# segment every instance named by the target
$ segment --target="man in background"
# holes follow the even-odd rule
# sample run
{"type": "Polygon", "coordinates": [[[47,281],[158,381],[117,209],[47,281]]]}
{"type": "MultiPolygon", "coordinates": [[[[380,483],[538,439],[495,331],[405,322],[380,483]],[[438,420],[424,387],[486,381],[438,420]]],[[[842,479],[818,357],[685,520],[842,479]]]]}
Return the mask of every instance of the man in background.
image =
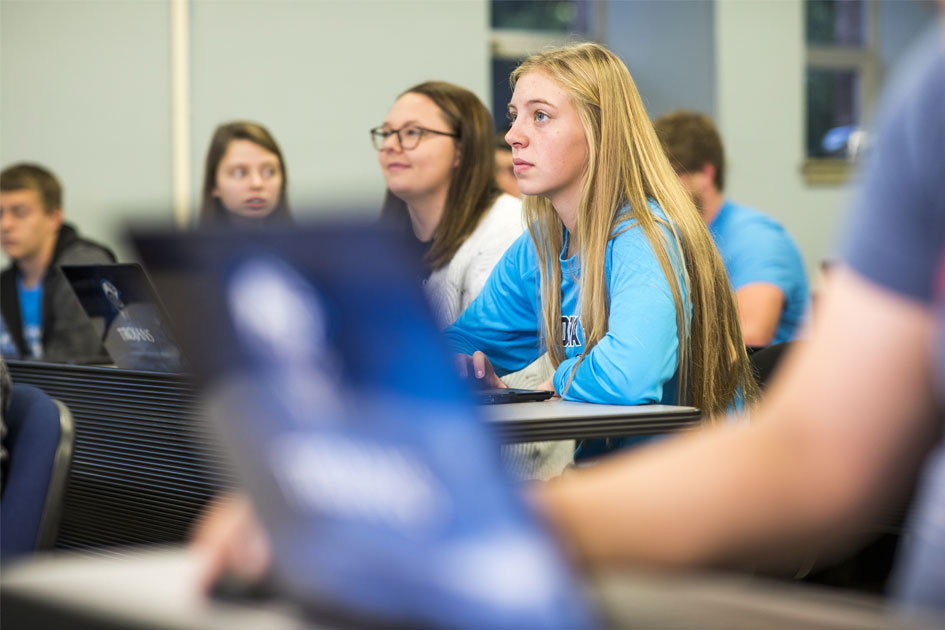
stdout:
{"type": "Polygon", "coordinates": [[[61,185],[53,174],[41,166],[30,164],[18,164],[0,171],[0,245],[12,263],[0,273],[0,309],[10,338],[21,357],[56,362],[109,362],[108,357],[93,326],[82,309],[60,269],[61,265],[114,263],[115,258],[112,252],[102,245],[80,238],[75,228],[63,222],[61,185]]]}
{"type": "Polygon", "coordinates": [[[803,319],[809,302],[808,283],[803,262],[795,243],[780,224],[758,211],[732,202],[723,196],[725,177],[724,152],[721,139],[712,121],[704,114],[678,109],[660,117],[654,123],[657,134],[683,185],[691,195],[717,245],[735,293],[745,344],[749,346],[765,346],[793,339],[803,319]]]}

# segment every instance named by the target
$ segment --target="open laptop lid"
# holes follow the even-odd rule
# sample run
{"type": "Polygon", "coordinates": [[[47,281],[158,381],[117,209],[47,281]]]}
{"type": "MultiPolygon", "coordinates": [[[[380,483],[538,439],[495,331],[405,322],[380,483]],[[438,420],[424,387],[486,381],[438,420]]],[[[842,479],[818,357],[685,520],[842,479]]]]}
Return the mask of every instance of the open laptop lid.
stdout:
{"type": "Polygon", "coordinates": [[[303,605],[338,607],[372,617],[437,627],[581,628],[590,625],[587,609],[560,553],[523,504],[501,467],[496,443],[455,370],[419,287],[412,256],[387,232],[369,223],[277,231],[137,235],[133,239],[181,330],[181,338],[203,386],[210,417],[223,440],[272,540],[276,581],[287,594],[303,605]]]}
{"type": "Polygon", "coordinates": [[[103,344],[116,366],[125,369],[172,372],[181,372],[183,367],[180,352],[174,340],[159,300],[143,269],[135,263],[100,265],[66,265],[61,268],[82,307],[100,335],[103,344]]]}

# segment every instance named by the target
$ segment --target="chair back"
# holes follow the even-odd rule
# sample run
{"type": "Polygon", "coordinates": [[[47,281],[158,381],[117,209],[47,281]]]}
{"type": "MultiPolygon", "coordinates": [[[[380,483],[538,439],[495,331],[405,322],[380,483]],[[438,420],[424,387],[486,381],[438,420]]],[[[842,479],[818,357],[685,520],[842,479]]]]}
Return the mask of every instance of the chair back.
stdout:
{"type": "Polygon", "coordinates": [[[749,354],[749,364],[760,388],[764,391],[776,372],[782,358],[795,342],[793,340],[780,343],[765,347],[753,349],[749,354]]]}
{"type": "Polygon", "coordinates": [[[5,419],[8,429],[9,466],[0,507],[0,554],[4,558],[37,550],[53,548],[62,514],[63,497],[72,459],[74,432],[71,414],[66,406],[51,398],[38,388],[24,384],[14,384],[11,394],[10,407],[5,419]]]}

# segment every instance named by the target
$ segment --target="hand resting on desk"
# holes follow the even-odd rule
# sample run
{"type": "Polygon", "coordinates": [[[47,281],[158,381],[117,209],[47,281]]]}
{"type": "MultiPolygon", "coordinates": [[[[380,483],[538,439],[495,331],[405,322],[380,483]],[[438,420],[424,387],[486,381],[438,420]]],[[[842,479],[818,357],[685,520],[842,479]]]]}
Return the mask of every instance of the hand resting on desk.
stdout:
{"type": "Polygon", "coordinates": [[[484,353],[480,351],[475,351],[473,355],[459,354],[456,355],[456,363],[458,372],[461,378],[466,379],[474,379],[477,383],[483,387],[492,387],[505,388],[506,386],[498,377],[491,363],[484,353]]]}
{"type": "Polygon", "coordinates": [[[248,582],[260,580],[265,576],[272,562],[270,542],[267,535],[256,516],[249,498],[244,494],[227,494],[215,499],[206,512],[202,515],[195,528],[191,547],[205,558],[200,583],[203,592],[209,594],[222,576],[228,573],[248,582]]]}
{"type": "MultiPolygon", "coordinates": [[[[508,387],[497,375],[487,356],[482,351],[477,351],[472,355],[456,354],[456,362],[459,375],[464,379],[475,379],[476,384],[485,388],[504,388],[508,387]]],[[[554,395],[558,395],[554,388],[553,375],[545,381],[534,387],[528,386],[529,389],[552,391],[554,395]]]]}

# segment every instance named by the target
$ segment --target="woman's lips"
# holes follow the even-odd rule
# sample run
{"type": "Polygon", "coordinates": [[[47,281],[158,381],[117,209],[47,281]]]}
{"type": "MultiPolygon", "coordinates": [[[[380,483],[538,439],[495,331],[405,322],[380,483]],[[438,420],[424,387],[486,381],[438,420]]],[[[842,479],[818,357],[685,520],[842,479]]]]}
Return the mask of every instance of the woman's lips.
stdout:
{"type": "Polygon", "coordinates": [[[245,206],[251,209],[258,210],[265,208],[267,204],[266,200],[261,198],[252,198],[245,201],[245,206]]]}
{"type": "Polygon", "coordinates": [[[513,171],[516,173],[520,173],[525,171],[534,166],[533,164],[524,160],[517,158],[513,159],[513,171]]]}
{"type": "Polygon", "coordinates": [[[409,168],[408,164],[397,162],[392,162],[387,165],[387,170],[393,172],[398,172],[409,168]]]}

